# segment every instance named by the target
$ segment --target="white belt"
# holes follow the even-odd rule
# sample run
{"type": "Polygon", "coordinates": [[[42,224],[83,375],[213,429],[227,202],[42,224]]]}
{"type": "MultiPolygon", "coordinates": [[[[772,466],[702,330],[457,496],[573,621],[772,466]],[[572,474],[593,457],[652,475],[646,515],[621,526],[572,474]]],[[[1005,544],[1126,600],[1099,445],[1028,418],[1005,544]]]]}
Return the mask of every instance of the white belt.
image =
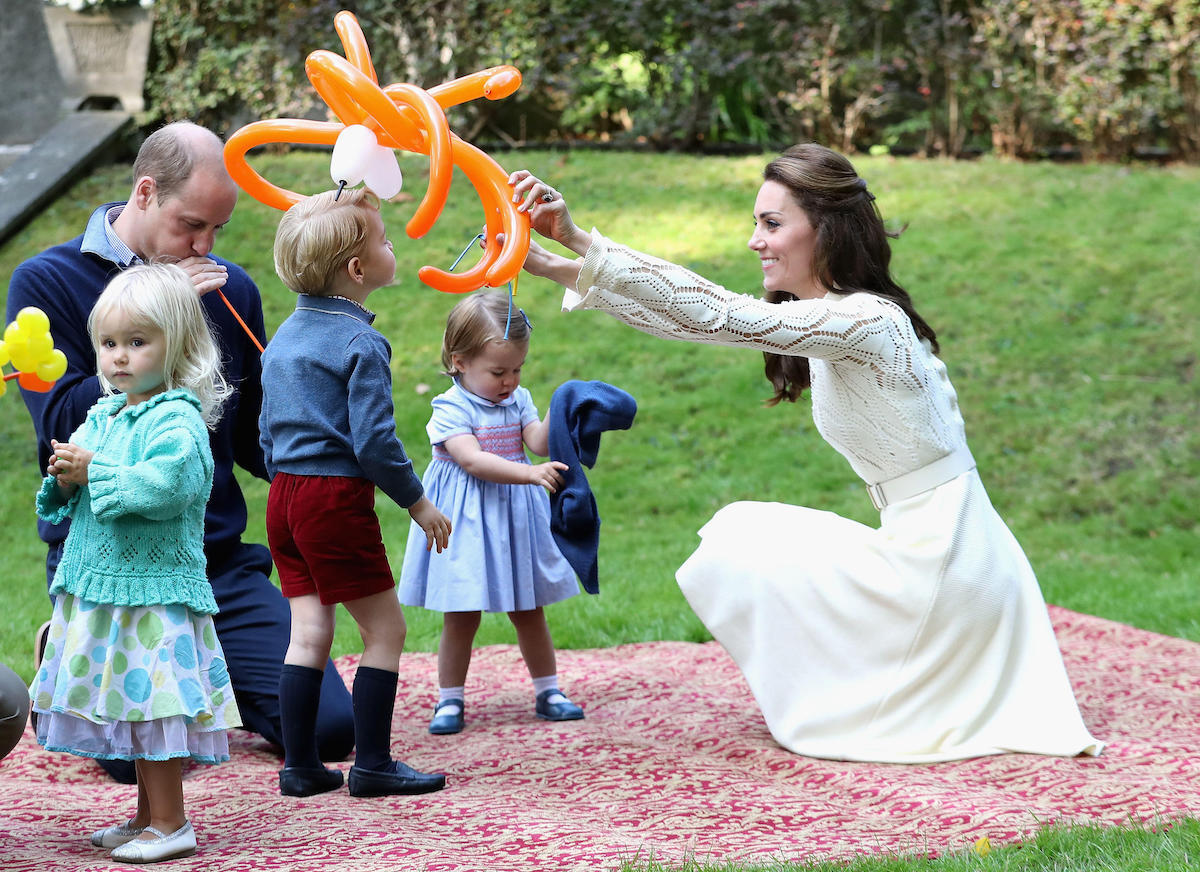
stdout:
{"type": "Polygon", "coordinates": [[[976,464],[968,448],[963,446],[950,454],[918,469],[884,482],[865,485],[868,493],[876,509],[881,510],[888,505],[903,501],[937,487],[974,468],[976,464]]]}

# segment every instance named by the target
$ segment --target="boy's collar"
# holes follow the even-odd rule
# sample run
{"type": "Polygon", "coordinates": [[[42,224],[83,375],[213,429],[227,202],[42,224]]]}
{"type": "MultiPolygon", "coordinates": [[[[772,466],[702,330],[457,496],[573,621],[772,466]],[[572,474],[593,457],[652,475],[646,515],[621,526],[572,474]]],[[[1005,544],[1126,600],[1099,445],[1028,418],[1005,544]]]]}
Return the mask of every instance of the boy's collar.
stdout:
{"type": "Polygon", "coordinates": [[[376,314],[361,304],[349,298],[338,295],[320,295],[300,294],[297,303],[297,309],[305,309],[337,314],[347,315],[370,325],[375,320],[376,314]]]}

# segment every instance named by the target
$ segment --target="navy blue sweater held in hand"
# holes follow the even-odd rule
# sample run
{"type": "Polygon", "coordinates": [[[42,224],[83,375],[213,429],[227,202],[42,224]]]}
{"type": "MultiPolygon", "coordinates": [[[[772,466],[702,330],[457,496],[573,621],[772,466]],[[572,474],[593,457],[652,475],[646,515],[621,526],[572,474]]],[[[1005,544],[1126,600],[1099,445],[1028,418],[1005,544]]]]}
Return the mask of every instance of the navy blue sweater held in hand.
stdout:
{"type": "Polygon", "coordinates": [[[592,468],[597,458],[601,434],[606,430],[630,429],[637,411],[636,401],[629,393],[603,382],[570,380],[560,385],[553,394],[548,415],[549,427],[548,432],[550,459],[567,464],[568,469],[563,473],[564,485],[550,497],[552,534],[562,553],[577,574],[584,589],[591,594],[598,594],[598,555],[600,518],[596,502],[581,466],[592,468]]]}

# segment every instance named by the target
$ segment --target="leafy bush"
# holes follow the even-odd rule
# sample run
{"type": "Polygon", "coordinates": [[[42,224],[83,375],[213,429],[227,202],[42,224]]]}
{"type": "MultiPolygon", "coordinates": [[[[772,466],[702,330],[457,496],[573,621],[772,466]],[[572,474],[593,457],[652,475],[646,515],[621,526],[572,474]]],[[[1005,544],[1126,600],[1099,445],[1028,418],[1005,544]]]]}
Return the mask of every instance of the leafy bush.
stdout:
{"type": "Polygon", "coordinates": [[[1127,159],[1140,149],[1161,148],[1188,160],[1200,159],[1200,0],[849,0],[835,4],[817,0],[515,0],[502,4],[473,0],[250,0],[238,4],[158,0],[148,94],[156,119],[192,118],[223,132],[263,117],[323,116],[326,111],[303,74],[304,58],[315,48],[341,50],[332,23],[337,10],[351,7],[361,22],[382,82],[409,81],[427,87],[497,64],[514,63],[524,74],[524,88],[501,102],[476,101],[451,111],[453,125],[464,137],[520,141],[582,138],[646,142],[660,148],[695,148],[734,143],[764,146],[812,138],[849,152],[875,146],[951,156],[985,147],[1007,156],[1028,157],[1068,148],[1097,159],[1127,159]]]}
{"type": "Polygon", "coordinates": [[[307,36],[301,36],[303,18],[297,14],[297,5],[283,0],[247,0],[238,4],[206,3],[201,0],[157,0],[147,89],[151,110],[162,120],[190,119],[223,132],[260,117],[291,116],[311,110],[303,70],[307,36]]]}

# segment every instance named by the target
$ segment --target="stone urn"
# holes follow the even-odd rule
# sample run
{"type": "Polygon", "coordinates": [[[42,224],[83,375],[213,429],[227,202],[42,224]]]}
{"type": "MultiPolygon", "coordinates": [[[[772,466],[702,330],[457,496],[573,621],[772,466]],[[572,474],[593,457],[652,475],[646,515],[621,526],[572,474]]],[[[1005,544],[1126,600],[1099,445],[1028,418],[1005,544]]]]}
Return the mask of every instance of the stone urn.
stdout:
{"type": "Polygon", "coordinates": [[[153,22],[153,9],[134,5],[105,8],[93,7],[75,11],[65,6],[45,4],[43,14],[54,55],[64,83],[64,108],[73,112],[90,98],[116,100],[125,111],[132,113],[142,112],[145,106],[143,92],[150,47],[150,39],[153,22]]]}

